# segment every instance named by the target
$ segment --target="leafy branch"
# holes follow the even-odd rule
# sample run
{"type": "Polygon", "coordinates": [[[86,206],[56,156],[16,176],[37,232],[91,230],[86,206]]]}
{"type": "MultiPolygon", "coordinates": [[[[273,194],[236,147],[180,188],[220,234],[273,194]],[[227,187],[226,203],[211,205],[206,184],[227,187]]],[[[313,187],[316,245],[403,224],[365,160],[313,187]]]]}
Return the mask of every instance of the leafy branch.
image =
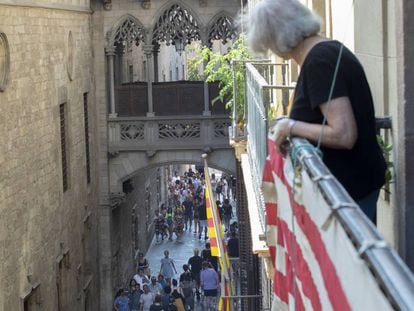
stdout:
{"type": "Polygon", "coordinates": [[[233,44],[227,53],[223,55],[217,52],[212,52],[208,47],[204,46],[198,49],[196,57],[187,60],[188,76],[190,80],[203,80],[209,82],[219,81],[219,94],[216,98],[212,99],[212,104],[220,100],[225,103],[226,109],[231,110],[233,107],[233,99],[236,99],[238,115],[237,116],[237,123],[242,119],[246,100],[245,95],[245,64],[242,62],[253,58],[245,43],[245,35],[242,34],[233,44]],[[242,61],[234,63],[234,75],[236,86],[236,94],[233,94],[234,87],[233,82],[233,69],[231,64],[232,60],[242,61]],[[205,63],[204,69],[200,75],[199,68],[205,63]]]}

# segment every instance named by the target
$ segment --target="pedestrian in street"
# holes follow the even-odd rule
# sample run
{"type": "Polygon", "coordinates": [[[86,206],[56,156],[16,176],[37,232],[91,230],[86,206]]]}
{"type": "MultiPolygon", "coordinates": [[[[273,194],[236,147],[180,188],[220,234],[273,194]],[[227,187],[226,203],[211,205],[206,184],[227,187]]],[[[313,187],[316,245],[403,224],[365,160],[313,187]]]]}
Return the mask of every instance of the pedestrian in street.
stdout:
{"type": "Polygon", "coordinates": [[[140,285],[140,289],[141,287],[142,289],[144,284],[149,284],[150,282],[150,281],[146,275],[144,273],[144,269],[140,268],[139,267],[137,274],[134,275],[133,278],[134,279],[136,283],[140,285]]]}
{"type": "Polygon", "coordinates": [[[157,212],[155,217],[154,220],[155,230],[156,242],[157,244],[160,243],[160,235],[161,237],[162,242],[167,234],[166,231],[166,223],[165,218],[163,214],[159,212],[157,212]]]}
{"type": "MultiPolygon", "coordinates": [[[[147,259],[145,258],[143,253],[141,252],[139,252],[138,255],[138,261],[137,263],[138,269],[142,269],[145,275],[149,278],[151,274],[150,272],[149,263],[147,259]]],[[[142,289],[142,284],[141,287],[142,289]]]]}
{"type": "Polygon", "coordinates": [[[206,203],[204,198],[202,198],[200,203],[198,207],[199,215],[199,222],[200,226],[199,231],[199,238],[200,240],[203,232],[204,230],[204,239],[206,240],[208,239],[207,228],[207,220],[206,203]]]}
{"type": "Polygon", "coordinates": [[[130,300],[130,310],[133,311],[140,311],[140,299],[141,295],[143,292],[140,288],[140,284],[130,285],[130,291],[128,297],[130,300]]]}
{"type": "Polygon", "coordinates": [[[202,263],[203,269],[200,275],[201,287],[204,293],[204,311],[213,311],[217,310],[217,301],[218,289],[219,281],[217,272],[212,268],[210,266],[209,262],[205,261],[202,263]]]}
{"type": "Polygon", "coordinates": [[[229,201],[230,200],[226,198],[222,206],[223,216],[223,220],[225,228],[225,232],[228,232],[230,228],[230,221],[233,215],[233,208],[229,201]]]}
{"type": "Polygon", "coordinates": [[[169,257],[169,252],[170,251],[166,250],[164,252],[164,258],[161,259],[161,261],[160,274],[161,274],[167,279],[172,279],[177,272],[176,268],[174,264],[174,260],[173,259],[169,257]]]}
{"type": "Polygon", "coordinates": [[[184,296],[183,296],[181,287],[178,287],[178,283],[176,279],[172,279],[172,291],[171,296],[174,298],[176,307],[178,311],[185,311],[184,304],[185,304],[184,300],[184,296]]]}
{"type": "Polygon", "coordinates": [[[192,200],[189,195],[188,195],[183,203],[184,209],[184,214],[185,220],[184,218],[185,226],[185,230],[189,230],[191,232],[193,217],[193,212],[194,206],[192,200]]]}
{"type": "Polygon", "coordinates": [[[174,224],[174,214],[173,210],[171,206],[169,206],[166,213],[166,219],[168,227],[169,239],[171,241],[173,240],[174,224]]]}
{"type": "Polygon", "coordinates": [[[230,239],[227,242],[227,248],[229,257],[231,257],[235,258],[239,257],[239,240],[237,237],[235,232],[232,232],[231,235],[230,239]]]}
{"type": "Polygon", "coordinates": [[[217,272],[218,270],[218,262],[217,257],[211,255],[211,246],[209,242],[208,241],[205,245],[205,249],[202,252],[201,256],[205,262],[206,261],[209,262],[213,267],[217,272]]]}
{"type": "Polygon", "coordinates": [[[183,267],[183,272],[180,276],[179,280],[180,282],[180,286],[182,290],[182,293],[184,297],[185,305],[185,309],[188,310],[193,310],[194,308],[194,300],[193,283],[194,285],[192,274],[190,270],[188,265],[184,264],[183,267]]]}
{"type": "Polygon", "coordinates": [[[180,242],[183,234],[184,224],[184,214],[183,209],[181,205],[178,205],[176,208],[175,212],[174,221],[175,233],[177,237],[177,242],[180,242]]]}
{"type": "Polygon", "coordinates": [[[150,311],[165,311],[165,310],[162,304],[162,298],[160,294],[156,294],[158,295],[155,295],[154,301],[150,308],[150,311]]]}
{"type": "Polygon", "coordinates": [[[193,215],[194,231],[193,233],[196,235],[197,234],[200,232],[199,217],[199,211],[200,199],[197,195],[194,199],[193,215]]]}
{"type": "Polygon", "coordinates": [[[114,309],[117,311],[130,311],[130,306],[129,308],[130,303],[130,299],[128,297],[128,289],[120,289],[118,292],[118,294],[114,302],[114,309]]]}
{"type": "Polygon", "coordinates": [[[148,283],[143,286],[143,291],[145,291],[141,294],[140,301],[141,307],[141,311],[149,311],[152,304],[153,304],[154,298],[153,294],[149,291],[148,283]]]}
{"type": "Polygon", "coordinates": [[[162,285],[157,282],[157,280],[156,276],[153,276],[152,275],[150,284],[148,286],[150,291],[154,296],[158,294],[161,294],[163,291],[162,285]]]}
{"type": "Polygon", "coordinates": [[[164,307],[165,310],[168,310],[168,307],[171,295],[171,288],[169,285],[165,287],[164,292],[162,296],[162,303],[164,307]]]}
{"type": "Polygon", "coordinates": [[[194,256],[193,256],[188,260],[188,264],[190,267],[193,279],[195,283],[196,292],[196,296],[197,300],[200,300],[200,273],[202,269],[202,265],[203,259],[199,254],[199,249],[195,248],[197,249],[194,249],[194,256]]]}
{"type": "Polygon", "coordinates": [[[162,287],[162,288],[164,291],[167,285],[167,283],[163,275],[159,273],[157,278],[158,282],[162,287]]]}
{"type": "Polygon", "coordinates": [[[361,64],[353,53],[340,42],[319,35],[320,27],[320,19],[298,0],[264,0],[257,4],[249,17],[248,43],[254,51],[266,53],[270,50],[285,60],[294,60],[301,68],[295,88],[293,101],[288,118],[280,118],[271,131],[276,151],[283,155],[287,154],[285,149],[287,138],[298,136],[319,145],[323,155],[323,162],[365,213],[375,224],[376,220],[376,206],[381,187],[384,185],[386,165],[382,151],[377,140],[374,104],[368,81],[361,64]]]}
{"type": "Polygon", "coordinates": [[[177,306],[175,304],[175,298],[171,296],[170,296],[169,300],[168,309],[166,310],[171,311],[178,311],[177,306]]]}

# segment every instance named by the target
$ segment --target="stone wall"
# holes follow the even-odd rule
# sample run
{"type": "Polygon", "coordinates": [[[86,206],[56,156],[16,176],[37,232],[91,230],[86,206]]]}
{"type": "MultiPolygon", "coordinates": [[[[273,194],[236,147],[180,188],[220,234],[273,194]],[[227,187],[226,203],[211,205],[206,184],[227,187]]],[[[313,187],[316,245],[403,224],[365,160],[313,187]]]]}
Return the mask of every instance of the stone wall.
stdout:
{"type": "Polygon", "coordinates": [[[10,73],[8,83],[4,91],[0,93],[0,223],[0,310],[23,310],[23,301],[26,296],[30,310],[58,310],[58,302],[63,310],[96,310],[98,280],[97,271],[97,221],[96,217],[98,185],[96,181],[96,131],[95,102],[92,71],[92,50],[90,24],[89,1],[76,1],[78,8],[74,10],[64,8],[66,4],[74,5],[75,1],[26,1],[23,6],[19,6],[21,1],[13,1],[13,5],[7,6],[0,0],[0,30],[7,38],[10,49],[10,73]],[[65,103],[67,164],[68,172],[68,189],[63,192],[61,141],[59,105],[65,103]],[[86,171],[84,112],[84,93],[88,94],[91,182],[87,184],[86,171]],[[64,6],[57,10],[46,7],[53,2],[53,7],[64,6]]]}
{"type": "Polygon", "coordinates": [[[135,268],[135,256],[138,251],[145,253],[150,245],[154,232],[153,220],[155,213],[161,202],[161,196],[162,168],[155,168],[144,170],[130,180],[130,184],[133,188],[132,192],[128,193],[124,204],[112,211],[112,277],[114,289],[126,286],[134,272],[135,268]]]}

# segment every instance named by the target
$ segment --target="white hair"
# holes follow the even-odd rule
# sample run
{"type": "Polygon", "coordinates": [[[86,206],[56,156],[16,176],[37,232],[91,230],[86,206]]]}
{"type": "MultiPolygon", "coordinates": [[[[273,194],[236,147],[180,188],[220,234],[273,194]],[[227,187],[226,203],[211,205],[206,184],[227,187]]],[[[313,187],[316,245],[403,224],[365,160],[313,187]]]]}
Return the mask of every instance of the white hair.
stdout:
{"type": "Polygon", "coordinates": [[[249,19],[247,36],[249,45],[254,51],[264,53],[270,50],[279,55],[290,52],[300,44],[307,37],[318,34],[320,30],[320,19],[310,10],[297,0],[263,0],[257,4],[251,13],[249,19]]]}

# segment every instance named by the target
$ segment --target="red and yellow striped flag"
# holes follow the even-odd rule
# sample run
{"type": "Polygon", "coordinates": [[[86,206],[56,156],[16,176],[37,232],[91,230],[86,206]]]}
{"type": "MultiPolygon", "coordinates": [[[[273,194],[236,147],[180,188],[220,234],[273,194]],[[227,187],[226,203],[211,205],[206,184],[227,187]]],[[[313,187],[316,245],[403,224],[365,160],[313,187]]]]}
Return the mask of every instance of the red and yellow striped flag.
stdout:
{"type": "Polygon", "coordinates": [[[211,186],[207,162],[205,158],[205,187],[206,185],[205,194],[208,227],[209,239],[210,237],[211,252],[212,256],[218,257],[222,274],[222,290],[218,308],[219,311],[230,311],[230,298],[222,298],[232,295],[232,289],[230,275],[230,263],[225,242],[223,229],[211,186]]]}

